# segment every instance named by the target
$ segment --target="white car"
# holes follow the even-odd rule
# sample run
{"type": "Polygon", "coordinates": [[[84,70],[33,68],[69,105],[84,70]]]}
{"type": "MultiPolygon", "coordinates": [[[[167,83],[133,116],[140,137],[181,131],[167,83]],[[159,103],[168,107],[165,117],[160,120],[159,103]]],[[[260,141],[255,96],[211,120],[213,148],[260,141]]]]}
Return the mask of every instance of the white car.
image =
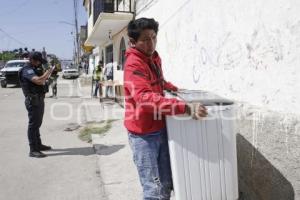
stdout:
{"type": "Polygon", "coordinates": [[[63,69],[62,74],[62,78],[77,78],[79,77],[79,73],[78,69],[74,68],[65,68],[67,69],[63,69]]]}
{"type": "Polygon", "coordinates": [[[7,84],[13,84],[18,85],[19,83],[19,79],[18,74],[20,69],[26,65],[29,61],[27,60],[10,60],[12,61],[8,61],[5,65],[0,71],[0,80],[2,89],[7,87],[7,84]]]}

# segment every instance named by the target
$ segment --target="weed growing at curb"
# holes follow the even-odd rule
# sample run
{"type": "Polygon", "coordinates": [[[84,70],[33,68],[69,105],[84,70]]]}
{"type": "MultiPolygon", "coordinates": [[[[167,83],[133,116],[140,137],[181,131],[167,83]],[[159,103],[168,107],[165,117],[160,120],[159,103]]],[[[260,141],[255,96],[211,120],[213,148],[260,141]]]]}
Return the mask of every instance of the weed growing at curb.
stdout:
{"type": "Polygon", "coordinates": [[[92,138],[91,135],[94,134],[103,134],[110,130],[112,126],[112,123],[118,120],[108,119],[110,120],[105,120],[98,122],[87,122],[80,131],[79,136],[79,138],[83,141],[85,141],[89,143],[92,142],[92,138]]]}

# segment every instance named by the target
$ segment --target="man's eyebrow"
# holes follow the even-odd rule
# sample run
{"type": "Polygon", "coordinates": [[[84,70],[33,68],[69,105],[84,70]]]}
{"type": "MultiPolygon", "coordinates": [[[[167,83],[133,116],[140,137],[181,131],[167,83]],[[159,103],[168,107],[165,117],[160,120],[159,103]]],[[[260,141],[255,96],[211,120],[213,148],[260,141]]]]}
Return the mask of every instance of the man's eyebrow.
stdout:
{"type": "Polygon", "coordinates": [[[147,38],[156,37],[158,35],[154,34],[153,35],[143,36],[140,37],[142,38],[147,38]]]}

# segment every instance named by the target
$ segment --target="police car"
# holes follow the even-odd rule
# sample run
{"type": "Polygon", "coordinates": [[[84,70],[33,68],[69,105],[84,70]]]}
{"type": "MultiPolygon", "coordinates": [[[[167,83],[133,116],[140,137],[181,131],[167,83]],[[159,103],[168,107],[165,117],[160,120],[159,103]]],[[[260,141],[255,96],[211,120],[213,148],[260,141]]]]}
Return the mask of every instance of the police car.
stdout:
{"type": "Polygon", "coordinates": [[[13,84],[18,85],[19,83],[18,73],[20,69],[26,65],[29,61],[27,60],[10,60],[12,61],[8,61],[5,65],[0,71],[0,81],[2,89],[7,87],[7,84],[13,84]]]}

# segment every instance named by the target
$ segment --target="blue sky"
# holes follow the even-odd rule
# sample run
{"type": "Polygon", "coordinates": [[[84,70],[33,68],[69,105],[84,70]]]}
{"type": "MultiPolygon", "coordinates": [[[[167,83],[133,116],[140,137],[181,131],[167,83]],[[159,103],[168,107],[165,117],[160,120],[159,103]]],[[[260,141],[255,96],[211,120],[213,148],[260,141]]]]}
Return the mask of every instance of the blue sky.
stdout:
{"type": "MultiPolygon", "coordinates": [[[[56,54],[59,58],[71,59],[73,53],[74,37],[70,32],[75,32],[73,26],[68,24],[60,23],[60,21],[65,21],[74,24],[74,19],[73,0],[1,0],[0,13],[0,29],[1,29],[20,42],[15,41],[2,32],[0,32],[0,51],[5,50],[12,50],[16,48],[23,47],[25,46],[18,42],[24,43],[24,44],[31,49],[41,50],[44,46],[47,52],[56,54]]],[[[82,7],[83,0],[77,0],[79,9],[78,10],[78,25],[85,25],[87,20],[87,16],[83,6],[82,7]]]]}

